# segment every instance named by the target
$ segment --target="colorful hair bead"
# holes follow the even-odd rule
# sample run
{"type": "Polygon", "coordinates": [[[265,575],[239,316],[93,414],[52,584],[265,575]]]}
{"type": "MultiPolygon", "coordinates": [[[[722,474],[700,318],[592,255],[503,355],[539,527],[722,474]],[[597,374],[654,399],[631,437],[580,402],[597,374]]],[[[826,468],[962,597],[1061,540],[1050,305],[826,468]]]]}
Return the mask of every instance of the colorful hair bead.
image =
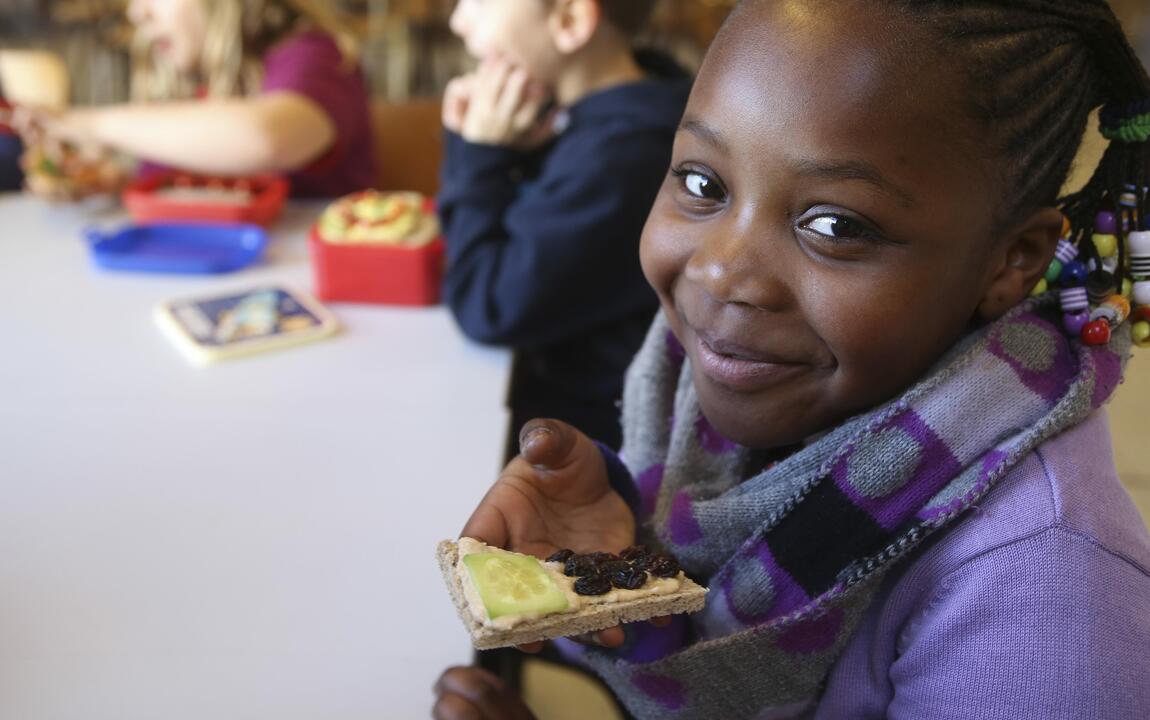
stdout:
{"type": "Polygon", "coordinates": [[[1117,233],[1118,223],[1117,216],[1114,212],[1106,211],[1101,211],[1096,215],[1094,223],[1094,229],[1096,233],[1113,235],[1117,233]]]}
{"type": "Polygon", "coordinates": [[[1118,247],[1118,237],[1114,234],[1107,234],[1097,233],[1092,235],[1092,240],[1100,256],[1104,258],[1114,257],[1117,253],[1118,247]]]}
{"type": "Polygon", "coordinates": [[[1044,277],[1048,283],[1056,283],[1061,275],[1063,264],[1058,258],[1053,259],[1048,267],[1044,277]]]}
{"type": "Polygon", "coordinates": [[[1067,239],[1063,238],[1058,241],[1055,252],[1055,257],[1060,263],[1065,264],[1075,259],[1078,255],[1078,248],[1067,239]]]}
{"type": "Polygon", "coordinates": [[[1081,334],[1082,340],[1088,345],[1096,346],[1107,344],[1111,337],[1111,327],[1109,322],[1105,319],[1100,318],[1089,322],[1083,327],[1081,334]]]}
{"type": "Polygon", "coordinates": [[[1064,264],[1059,280],[1062,285],[1067,287],[1083,285],[1087,279],[1088,271],[1085,265],[1076,259],[1064,264]]]}
{"type": "Polygon", "coordinates": [[[1049,288],[1047,280],[1044,278],[1040,278],[1030,294],[1032,296],[1036,296],[1041,295],[1046,292],[1049,288]]]}
{"type": "Polygon", "coordinates": [[[1133,283],[1132,296],[1134,304],[1142,306],[1150,306],[1150,281],[1144,280],[1133,283]]]}
{"type": "Polygon", "coordinates": [[[1094,270],[1087,276],[1085,284],[1089,300],[1091,305],[1097,305],[1101,303],[1111,296],[1117,290],[1117,282],[1114,275],[1104,270],[1094,270]]]}
{"type": "Polygon", "coordinates": [[[1109,297],[1091,312],[1091,321],[1103,317],[1107,319],[1113,327],[1122,323],[1130,316],[1131,306],[1127,299],[1120,295],[1114,294],[1109,297]]]}
{"type": "Polygon", "coordinates": [[[1112,306],[1104,304],[1094,308],[1090,312],[1090,321],[1092,322],[1101,319],[1105,319],[1112,327],[1120,324],[1117,310],[1112,306]]]}
{"type": "Polygon", "coordinates": [[[1130,273],[1134,280],[1150,280],[1150,231],[1136,231],[1130,233],[1127,238],[1130,258],[1130,273]]]}
{"type": "Polygon", "coordinates": [[[1132,329],[1132,337],[1134,342],[1137,347],[1142,348],[1150,347],[1150,322],[1146,321],[1142,321],[1133,324],[1132,329]]]}
{"type": "Polygon", "coordinates": [[[1079,336],[1087,323],[1091,321],[1089,310],[1082,310],[1077,312],[1064,314],[1063,319],[1063,325],[1068,334],[1072,336],[1079,336]]]}
{"type": "Polygon", "coordinates": [[[1063,312],[1069,314],[1090,310],[1087,292],[1084,287],[1074,287],[1061,290],[1060,295],[1060,301],[1063,312]]]}

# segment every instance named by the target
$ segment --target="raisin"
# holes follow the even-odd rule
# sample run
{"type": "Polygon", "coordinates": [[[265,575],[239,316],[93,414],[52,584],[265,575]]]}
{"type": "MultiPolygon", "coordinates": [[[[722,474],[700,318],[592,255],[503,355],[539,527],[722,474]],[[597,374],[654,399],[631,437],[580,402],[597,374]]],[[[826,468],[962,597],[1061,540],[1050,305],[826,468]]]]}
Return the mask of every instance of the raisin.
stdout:
{"type": "Polygon", "coordinates": [[[548,557],[546,561],[549,562],[556,562],[565,563],[570,557],[574,555],[573,551],[569,549],[560,549],[548,557]]]}
{"type": "Polygon", "coordinates": [[[610,576],[617,572],[630,569],[631,565],[625,561],[616,559],[618,560],[605,561],[596,567],[598,573],[610,576]]]}
{"type": "Polygon", "coordinates": [[[588,555],[594,565],[599,566],[605,563],[617,561],[620,559],[612,553],[604,552],[595,552],[588,555]]]}
{"type": "Polygon", "coordinates": [[[646,571],[650,569],[653,563],[657,560],[659,556],[652,554],[643,555],[630,560],[631,566],[637,569],[646,571]]]}
{"type": "Polygon", "coordinates": [[[565,575],[573,577],[586,575],[593,572],[597,565],[586,555],[575,554],[566,559],[564,570],[565,575]]]}
{"type": "Polygon", "coordinates": [[[650,572],[654,575],[659,577],[668,578],[675,577],[680,571],[679,563],[675,559],[665,556],[661,556],[654,561],[650,568],[650,572]]]}
{"type": "Polygon", "coordinates": [[[585,596],[592,596],[603,595],[610,591],[612,583],[607,577],[597,574],[592,574],[577,579],[574,584],[574,590],[577,594],[585,596]]]}
{"type": "Polygon", "coordinates": [[[614,573],[610,576],[611,582],[614,586],[622,589],[633,590],[640,588],[646,583],[647,575],[645,571],[639,570],[631,567],[627,567],[614,573]]]}
{"type": "Polygon", "coordinates": [[[651,552],[646,546],[640,545],[635,545],[625,549],[618,554],[620,558],[627,561],[633,561],[645,556],[649,556],[651,552]]]}

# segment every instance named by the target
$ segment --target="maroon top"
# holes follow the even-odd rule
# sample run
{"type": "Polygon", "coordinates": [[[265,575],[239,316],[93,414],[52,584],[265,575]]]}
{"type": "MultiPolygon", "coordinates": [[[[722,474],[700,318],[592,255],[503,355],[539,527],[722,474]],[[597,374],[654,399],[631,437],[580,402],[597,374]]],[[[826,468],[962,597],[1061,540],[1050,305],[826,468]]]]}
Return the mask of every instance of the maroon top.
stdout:
{"type": "Polygon", "coordinates": [[[309,31],[291,37],[272,47],[264,57],[265,75],[262,92],[289,91],[309,98],[325,111],[335,126],[335,144],[309,166],[289,174],[293,197],[332,197],[371,187],[376,183],[376,171],[368,93],[362,73],[357,66],[346,66],[339,48],[331,37],[319,31],[309,31]]]}
{"type": "MultiPolygon", "coordinates": [[[[363,76],[358,66],[346,66],[337,45],[331,37],[317,30],[295,35],[273,46],[264,57],[265,75],[261,92],[285,91],[297,93],[313,101],[328,115],[335,127],[335,142],[327,151],[307,166],[288,174],[292,197],[335,197],[375,186],[376,170],[368,94],[363,76]]],[[[168,171],[169,167],[144,160],[139,164],[138,175],[145,177],[168,171]]]]}

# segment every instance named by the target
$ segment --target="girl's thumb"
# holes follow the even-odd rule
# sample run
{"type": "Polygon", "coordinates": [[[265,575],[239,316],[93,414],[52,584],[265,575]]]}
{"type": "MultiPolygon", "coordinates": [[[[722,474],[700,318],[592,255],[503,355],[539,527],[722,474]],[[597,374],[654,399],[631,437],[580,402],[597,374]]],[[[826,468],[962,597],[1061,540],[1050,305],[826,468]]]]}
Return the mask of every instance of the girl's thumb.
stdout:
{"type": "Polygon", "coordinates": [[[539,469],[556,469],[567,462],[577,440],[577,434],[572,427],[560,421],[549,419],[535,419],[526,423],[521,430],[519,437],[520,454],[528,463],[539,469]]]}

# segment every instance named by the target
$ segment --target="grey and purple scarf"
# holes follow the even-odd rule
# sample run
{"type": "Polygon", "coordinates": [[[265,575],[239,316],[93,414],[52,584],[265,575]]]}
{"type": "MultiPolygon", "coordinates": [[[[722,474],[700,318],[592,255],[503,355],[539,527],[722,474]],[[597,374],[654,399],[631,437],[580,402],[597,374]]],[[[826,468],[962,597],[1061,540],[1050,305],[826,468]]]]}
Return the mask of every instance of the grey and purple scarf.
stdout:
{"type": "Polygon", "coordinates": [[[586,658],[636,717],[667,720],[801,717],[813,708],[826,677],[894,561],[914,550],[931,533],[952,523],[1037,445],[1079,422],[1108,399],[1119,381],[1130,344],[1128,327],[1116,331],[1109,346],[1087,347],[1064,336],[1049,300],[1027,301],[998,321],[964,338],[924,379],[887,404],[849,420],[783,460],[744,480],[753,453],[720,437],[701,414],[683,351],[660,316],[628,373],[624,399],[624,458],[641,492],[641,538],[674,553],[688,573],[711,587],[705,610],[659,634],[658,640],[627,654],[591,650],[586,658]]]}

